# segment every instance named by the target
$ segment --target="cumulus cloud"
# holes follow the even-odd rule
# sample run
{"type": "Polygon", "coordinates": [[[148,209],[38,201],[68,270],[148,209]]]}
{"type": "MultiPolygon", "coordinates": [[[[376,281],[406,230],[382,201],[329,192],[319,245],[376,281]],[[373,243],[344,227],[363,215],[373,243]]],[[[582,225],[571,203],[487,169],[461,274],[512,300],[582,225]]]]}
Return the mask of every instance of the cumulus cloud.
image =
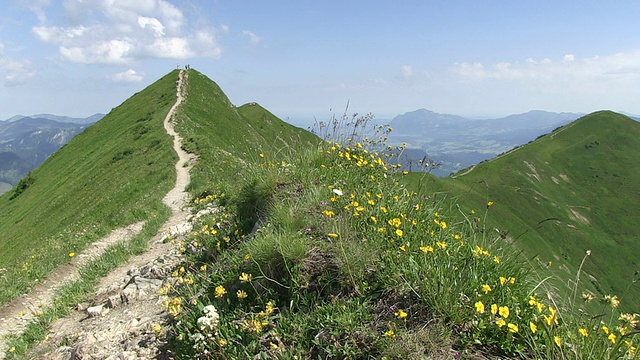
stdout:
{"type": "Polygon", "coordinates": [[[143,76],[134,70],[130,69],[123,72],[118,73],[108,76],[108,79],[115,83],[127,84],[130,83],[139,82],[143,80],[143,76]]]}
{"type": "Polygon", "coordinates": [[[402,65],[400,71],[401,69],[402,75],[406,78],[411,77],[413,74],[413,67],[410,65],[402,65]]]}
{"type": "Polygon", "coordinates": [[[23,84],[36,75],[37,71],[36,67],[30,60],[24,59],[15,59],[4,56],[4,43],[0,40],[0,78],[4,79],[4,85],[8,87],[17,86],[23,84]]]}
{"type": "Polygon", "coordinates": [[[253,46],[254,46],[260,43],[261,39],[259,36],[252,32],[247,30],[243,30],[242,33],[243,35],[248,37],[249,39],[249,44],[253,46]]]}
{"type": "MultiPolygon", "coordinates": [[[[154,58],[182,59],[199,56],[217,58],[221,56],[222,50],[218,40],[220,31],[214,28],[204,28],[192,29],[187,26],[187,22],[181,10],[165,0],[142,0],[138,1],[120,0],[64,0],[63,6],[68,23],[56,26],[34,26],[32,31],[36,38],[43,42],[58,46],[59,52],[63,59],[71,62],[91,64],[108,64],[127,65],[141,59],[154,58]]],[[[221,31],[225,33],[226,26],[222,26],[221,31]]]]}

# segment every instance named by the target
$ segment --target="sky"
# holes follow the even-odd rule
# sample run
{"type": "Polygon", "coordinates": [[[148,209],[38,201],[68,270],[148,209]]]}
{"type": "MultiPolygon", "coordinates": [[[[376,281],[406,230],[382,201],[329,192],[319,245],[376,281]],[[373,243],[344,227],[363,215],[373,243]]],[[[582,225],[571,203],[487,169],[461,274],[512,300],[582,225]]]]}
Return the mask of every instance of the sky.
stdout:
{"type": "Polygon", "coordinates": [[[16,115],[47,113],[84,118],[95,113],[105,113],[179,66],[189,65],[215,81],[235,105],[256,101],[282,119],[299,124],[315,119],[325,120],[344,111],[348,102],[348,113],[370,113],[381,120],[421,108],[468,117],[498,117],[535,110],[585,113],[605,109],[640,115],[640,1],[545,1],[443,1],[413,0],[400,1],[166,0],[4,0],[0,1],[0,121],[16,115]]]}

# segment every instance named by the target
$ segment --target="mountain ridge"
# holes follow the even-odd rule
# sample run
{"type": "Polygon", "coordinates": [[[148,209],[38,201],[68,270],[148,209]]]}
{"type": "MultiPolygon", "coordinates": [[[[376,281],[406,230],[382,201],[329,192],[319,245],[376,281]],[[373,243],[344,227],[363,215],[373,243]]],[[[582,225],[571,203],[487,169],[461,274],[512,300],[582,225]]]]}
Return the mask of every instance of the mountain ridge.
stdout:
{"type": "MultiPolygon", "coordinates": [[[[629,299],[640,297],[640,287],[617,280],[637,276],[638,264],[633,255],[640,251],[640,233],[633,225],[640,215],[634,204],[639,200],[640,186],[636,183],[640,175],[635,164],[640,148],[640,123],[626,116],[609,111],[599,111],[580,118],[503,155],[479,164],[450,178],[442,179],[445,188],[451,189],[470,208],[478,208],[489,199],[497,204],[490,209],[495,217],[491,224],[505,231],[505,236],[519,244],[530,257],[540,257],[544,261],[552,261],[558,272],[570,277],[576,273],[585,252],[591,251],[583,271],[591,275],[588,288],[595,293],[616,293],[629,304],[629,299]],[[614,258],[617,266],[611,268],[610,263],[614,258]]],[[[631,311],[640,310],[636,305],[631,311]]]]}

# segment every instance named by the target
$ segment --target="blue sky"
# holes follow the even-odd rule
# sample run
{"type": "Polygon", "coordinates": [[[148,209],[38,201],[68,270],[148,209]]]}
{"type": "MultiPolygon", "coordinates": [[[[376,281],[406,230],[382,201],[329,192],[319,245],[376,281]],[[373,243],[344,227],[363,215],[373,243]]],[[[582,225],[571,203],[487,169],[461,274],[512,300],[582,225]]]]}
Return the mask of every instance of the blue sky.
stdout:
{"type": "Polygon", "coordinates": [[[315,117],[322,120],[342,111],[349,100],[350,112],[371,113],[383,120],[419,108],[472,117],[504,116],[536,109],[560,112],[589,112],[606,108],[640,115],[640,1],[365,1],[131,0],[4,0],[0,5],[0,120],[19,114],[51,113],[72,116],[85,116],[108,111],[176,67],[187,63],[217,82],[235,105],[256,101],[278,116],[298,124],[315,117]]]}

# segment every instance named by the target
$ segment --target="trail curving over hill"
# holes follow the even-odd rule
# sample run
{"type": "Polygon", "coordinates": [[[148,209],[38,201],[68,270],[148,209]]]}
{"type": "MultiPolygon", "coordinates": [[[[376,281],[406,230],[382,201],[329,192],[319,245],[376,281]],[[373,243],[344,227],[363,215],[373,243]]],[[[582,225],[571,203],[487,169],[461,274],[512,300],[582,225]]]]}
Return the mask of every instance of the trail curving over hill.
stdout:
{"type": "MultiPolygon", "coordinates": [[[[190,181],[189,173],[196,158],[182,149],[182,138],[175,132],[173,122],[177,110],[182,102],[189,71],[180,70],[176,84],[176,100],[164,119],[164,127],[168,135],[173,136],[173,147],[179,158],[176,164],[176,184],[163,198],[164,203],[171,208],[172,214],[150,241],[146,252],[131,258],[126,264],[111,271],[100,283],[91,303],[78,305],[77,311],[72,312],[68,317],[57,320],[51,326],[47,338],[34,348],[29,357],[47,359],[89,358],[93,359],[120,358],[157,358],[163,342],[153,336],[155,332],[153,326],[163,321],[164,315],[160,305],[157,288],[161,285],[163,273],[182,260],[180,253],[171,242],[166,242],[167,234],[183,235],[189,231],[188,220],[190,212],[186,207],[190,195],[184,190],[190,181]],[[135,347],[127,342],[134,336],[144,337],[146,341],[156,342],[156,346],[135,347]]],[[[0,359],[4,359],[7,348],[4,336],[22,333],[28,324],[34,320],[38,311],[52,303],[56,290],[62,286],[78,279],[81,267],[101,255],[111,244],[128,241],[140,232],[145,223],[139,222],[116,230],[96,243],[90,245],[69,264],[61,267],[48,276],[46,280],[30,292],[0,308],[0,359]]]]}

